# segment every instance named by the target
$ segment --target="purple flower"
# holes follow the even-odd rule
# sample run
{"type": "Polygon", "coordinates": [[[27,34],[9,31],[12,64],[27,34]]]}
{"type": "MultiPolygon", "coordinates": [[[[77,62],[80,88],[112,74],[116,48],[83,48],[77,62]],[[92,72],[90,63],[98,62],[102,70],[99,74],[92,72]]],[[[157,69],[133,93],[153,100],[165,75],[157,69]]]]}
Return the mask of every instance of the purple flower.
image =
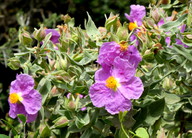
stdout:
{"type": "Polygon", "coordinates": [[[141,95],[143,91],[143,86],[142,82],[139,78],[134,76],[135,72],[135,68],[127,62],[128,61],[119,57],[116,57],[114,60],[113,66],[111,67],[102,68],[95,73],[95,84],[94,84],[90,87],[89,94],[92,102],[94,106],[99,107],[105,107],[105,108],[108,112],[112,114],[116,114],[122,111],[130,110],[132,105],[130,100],[133,99],[138,99],[141,95]]]}
{"type": "Polygon", "coordinates": [[[10,90],[9,99],[8,101],[10,106],[9,115],[10,117],[15,118],[17,117],[17,114],[23,114],[26,116],[27,120],[27,122],[31,122],[35,120],[37,116],[39,109],[40,111],[41,105],[42,97],[40,93],[34,89],[34,81],[32,77],[26,74],[21,74],[16,76],[16,80],[12,81],[10,90]]]}
{"type": "Polygon", "coordinates": [[[107,42],[102,45],[99,52],[99,56],[97,62],[103,66],[103,67],[108,66],[114,65],[113,64],[114,60],[118,55],[121,58],[128,60],[128,62],[136,68],[138,68],[137,67],[139,63],[142,59],[139,53],[139,52],[136,47],[132,45],[128,46],[127,43],[123,42],[119,43],[119,44],[113,41],[114,42],[107,42]]]}
{"type": "Polygon", "coordinates": [[[129,16],[126,12],[125,14],[126,18],[131,22],[133,23],[137,23],[138,26],[141,26],[142,24],[142,20],[145,15],[146,17],[146,10],[144,6],[138,5],[132,5],[131,4],[130,9],[131,7],[130,14],[129,16]]]}
{"type": "Polygon", "coordinates": [[[54,29],[45,29],[46,35],[50,33],[52,33],[52,35],[50,39],[54,44],[59,43],[59,39],[60,35],[59,32],[54,29]]]}
{"type": "Polygon", "coordinates": [[[185,44],[179,39],[176,38],[175,41],[177,42],[175,44],[184,46],[186,48],[190,47],[189,46],[185,44]]]}

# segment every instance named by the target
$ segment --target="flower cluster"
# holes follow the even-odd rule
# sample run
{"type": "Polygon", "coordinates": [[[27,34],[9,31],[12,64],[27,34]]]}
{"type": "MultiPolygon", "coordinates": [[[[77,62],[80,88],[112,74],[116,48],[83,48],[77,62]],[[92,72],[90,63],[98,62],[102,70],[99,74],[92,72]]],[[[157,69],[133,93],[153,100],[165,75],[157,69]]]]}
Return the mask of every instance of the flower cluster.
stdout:
{"type": "Polygon", "coordinates": [[[95,83],[90,87],[89,94],[92,102],[94,106],[99,107],[105,107],[105,108],[109,113],[114,114],[125,111],[130,110],[132,106],[131,99],[138,99],[141,95],[143,91],[143,85],[141,80],[137,77],[135,77],[136,69],[139,63],[142,59],[136,47],[131,45],[130,46],[125,42],[124,41],[119,43],[113,42],[107,42],[102,45],[99,52],[98,60],[97,62],[103,67],[97,71],[96,70],[95,77],[95,83]]]}
{"type": "Polygon", "coordinates": [[[41,105],[42,97],[40,93],[34,89],[34,81],[32,77],[26,74],[21,74],[16,76],[16,80],[12,81],[10,89],[9,99],[8,101],[10,106],[9,115],[10,117],[15,118],[16,118],[18,114],[22,114],[26,116],[27,120],[28,123],[34,121],[36,118],[41,107],[41,105]]]}
{"type": "MultiPolygon", "coordinates": [[[[130,8],[131,8],[130,10],[130,14],[129,16],[126,12],[125,15],[125,17],[130,21],[128,27],[130,31],[134,30],[135,29],[142,26],[142,23],[143,19],[146,15],[146,10],[144,6],[138,5],[131,5],[130,8]]],[[[130,36],[130,41],[136,41],[135,44],[136,47],[139,43],[138,39],[137,41],[137,36],[135,35],[139,35],[142,31],[138,29],[130,36]]]]}

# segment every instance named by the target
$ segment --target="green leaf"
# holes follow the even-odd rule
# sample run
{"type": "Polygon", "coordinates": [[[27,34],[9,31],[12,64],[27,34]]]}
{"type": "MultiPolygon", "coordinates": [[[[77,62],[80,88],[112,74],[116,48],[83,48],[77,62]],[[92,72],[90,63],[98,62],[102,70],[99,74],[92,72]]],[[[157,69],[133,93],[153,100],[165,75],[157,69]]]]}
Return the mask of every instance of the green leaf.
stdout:
{"type": "Polygon", "coordinates": [[[97,59],[98,53],[96,52],[89,53],[86,51],[82,54],[84,55],[83,58],[79,63],[80,65],[84,65],[88,64],[93,61],[97,59]]]}
{"type": "Polygon", "coordinates": [[[26,119],[25,115],[21,114],[19,114],[17,115],[20,120],[24,123],[26,123],[26,119]]]}
{"type": "Polygon", "coordinates": [[[12,131],[13,135],[17,135],[18,133],[18,132],[15,128],[15,127],[10,124],[10,123],[3,119],[1,119],[6,125],[12,129],[12,131]]]}
{"type": "Polygon", "coordinates": [[[9,136],[2,134],[0,134],[0,138],[9,138],[9,136]]]}
{"type": "Polygon", "coordinates": [[[100,35],[100,33],[97,28],[95,24],[92,20],[92,19],[88,13],[87,12],[88,18],[87,24],[85,20],[85,27],[87,34],[91,39],[95,40],[98,35],[100,35]]]}
{"type": "Polygon", "coordinates": [[[44,104],[47,97],[49,93],[50,91],[51,93],[51,88],[52,86],[49,78],[47,77],[43,77],[45,78],[42,78],[38,85],[37,90],[41,93],[42,97],[42,106],[44,104]]]}
{"type": "Polygon", "coordinates": [[[122,138],[128,138],[125,134],[121,128],[119,131],[119,136],[117,137],[122,138]]]}
{"type": "Polygon", "coordinates": [[[176,52],[184,57],[190,61],[192,61],[192,53],[191,55],[192,49],[187,49],[181,46],[176,46],[176,44],[173,48],[176,52]]]}
{"type": "Polygon", "coordinates": [[[156,101],[151,103],[148,107],[148,112],[147,117],[145,121],[147,124],[151,125],[155,123],[155,121],[159,119],[162,114],[164,110],[165,104],[165,99],[163,98],[164,99],[160,99],[156,101]]]}
{"type": "Polygon", "coordinates": [[[40,137],[47,138],[49,138],[51,134],[51,131],[47,125],[43,130],[40,137]]]}
{"type": "Polygon", "coordinates": [[[86,130],[85,130],[81,136],[80,138],[91,138],[92,133],[92,129],[90,128],[86,130]]]}
{"type": "Polygon", "coordinates": [[[180,97],[174,94],[165,93],[165,102],[168,104],[174,104],[180,101],[181,100],[180,97]]]}
{"type": "Polygon", "coordinates": [[[175,21],[172,21],[164,24],[159,28],[166,30],[164,31],[169,31],[174,28],[177,27],[183,23],[187,18],[186,19],[187,15],[188,14],[185,14],[183,15],[175,21]]]}
{"type": "Polygon", "coordinates": [[[140,127],[140,129],[139,127],[136,131],[136,135],[141,138],[149,138],[149,135],[145,128],[140,127]]]}
{"type": "Polygon", "coordinates": [[[75,123],[78,128],[80,128],[80,129],[88,124],[89,124],[90,120],[89,114],[88,113],[82,118],[79,116],[76,117],[75,123]]]}
{"type": "Polygon", "coordinates": [[[44,49],[47,45],[52,35],[52,33],[49,33],[49,35],[48,33],[44,39],[43,46],[42,44],[41,49],[44,49]]]}

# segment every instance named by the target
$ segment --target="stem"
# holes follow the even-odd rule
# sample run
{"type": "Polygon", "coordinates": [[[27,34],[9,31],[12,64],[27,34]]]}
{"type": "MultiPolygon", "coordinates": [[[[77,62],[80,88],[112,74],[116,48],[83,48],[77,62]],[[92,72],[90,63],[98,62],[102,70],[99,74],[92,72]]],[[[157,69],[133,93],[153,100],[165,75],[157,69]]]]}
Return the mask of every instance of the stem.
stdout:
{"type": "Polygon", "coordinates": [[[23,125],[23,128],[24,138],[26,137],[26,128],[25,130],[26,126],[25,128],[26,124],[25,122],[23,125]]]}
{"type": "Polygon", "coordinates": [[[121,121],[121,128],[127,138],[129,138],[128,134],[126,132],[122,123],[121,121]]]}

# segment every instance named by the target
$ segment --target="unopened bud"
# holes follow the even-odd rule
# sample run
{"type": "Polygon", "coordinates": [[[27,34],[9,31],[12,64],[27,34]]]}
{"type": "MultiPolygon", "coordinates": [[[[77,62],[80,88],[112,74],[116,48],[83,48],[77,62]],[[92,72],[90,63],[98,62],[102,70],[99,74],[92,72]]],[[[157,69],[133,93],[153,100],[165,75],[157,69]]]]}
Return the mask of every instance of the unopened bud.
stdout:
{"type": "Polygon", "coordinates": [[[148,62],[149,62],[153,61],[154,57],[154,52],[153,52],[150,50],[146,50],[143,56],[143,59],[147,61],[148,62]]]}
{"type": "Polygon", "coordinates": [[[46,34],[44,29],[43,28],[42,26],[39,30],[35,29],[35,31],[33,33],[34,38],[40,42],[45,38],[46,34]]]}
{"type": "Polygon", "coordinates": [[[28,32],[23,29],[19,31],[19,39],[20,43],[24,44],[25,45],[30,45],[32,41],[32,39],[29,33],[30,32],[28,32]]]}
{"type": "Polygon", "coordinates": [[[150,13],[153,19],[154,19],[156,23],[160,21],[161,18],[161,14],[162,16],[164,12],[162,8],[156,8],[152,10],[151,11],[150,13]]]}
{"type": "Polygon", "coordinates": [[[115,16],[111,14],[109,18],[108,18],[105,23],[105,27],[109,32],[112,26],[113,28],[114,29],[116,30],[120,25],[121,27],[121,23],[120,23],[118,15],[115,15],[115,16]]]}
{"type": "Polygon", "coordinates": [[[68,104],[68,109],[73,110],[76,108],[76,105],[74,101],[69,101],[68,104]]]}
{"type": "Polygon", "coordinates": [[[61,15],[61,19],[66,23],[70,22],[72,18],[67,14],[65,15],[61,15]]]}
{"type": "Polygon", "coordinates": [[[69,121],[65,116],[62,116],[53,121],[55,124],[54,123],[55,128],[60,128],[64,127],[68,125],[69,121]]]}
{"type": "Polygon", "coordinates": [[[20,62],[18,58],[14,57],[12,59],[11,57],[8,61],[8,66],[13,70],[18,70],[20,67],[20,62]]]}

